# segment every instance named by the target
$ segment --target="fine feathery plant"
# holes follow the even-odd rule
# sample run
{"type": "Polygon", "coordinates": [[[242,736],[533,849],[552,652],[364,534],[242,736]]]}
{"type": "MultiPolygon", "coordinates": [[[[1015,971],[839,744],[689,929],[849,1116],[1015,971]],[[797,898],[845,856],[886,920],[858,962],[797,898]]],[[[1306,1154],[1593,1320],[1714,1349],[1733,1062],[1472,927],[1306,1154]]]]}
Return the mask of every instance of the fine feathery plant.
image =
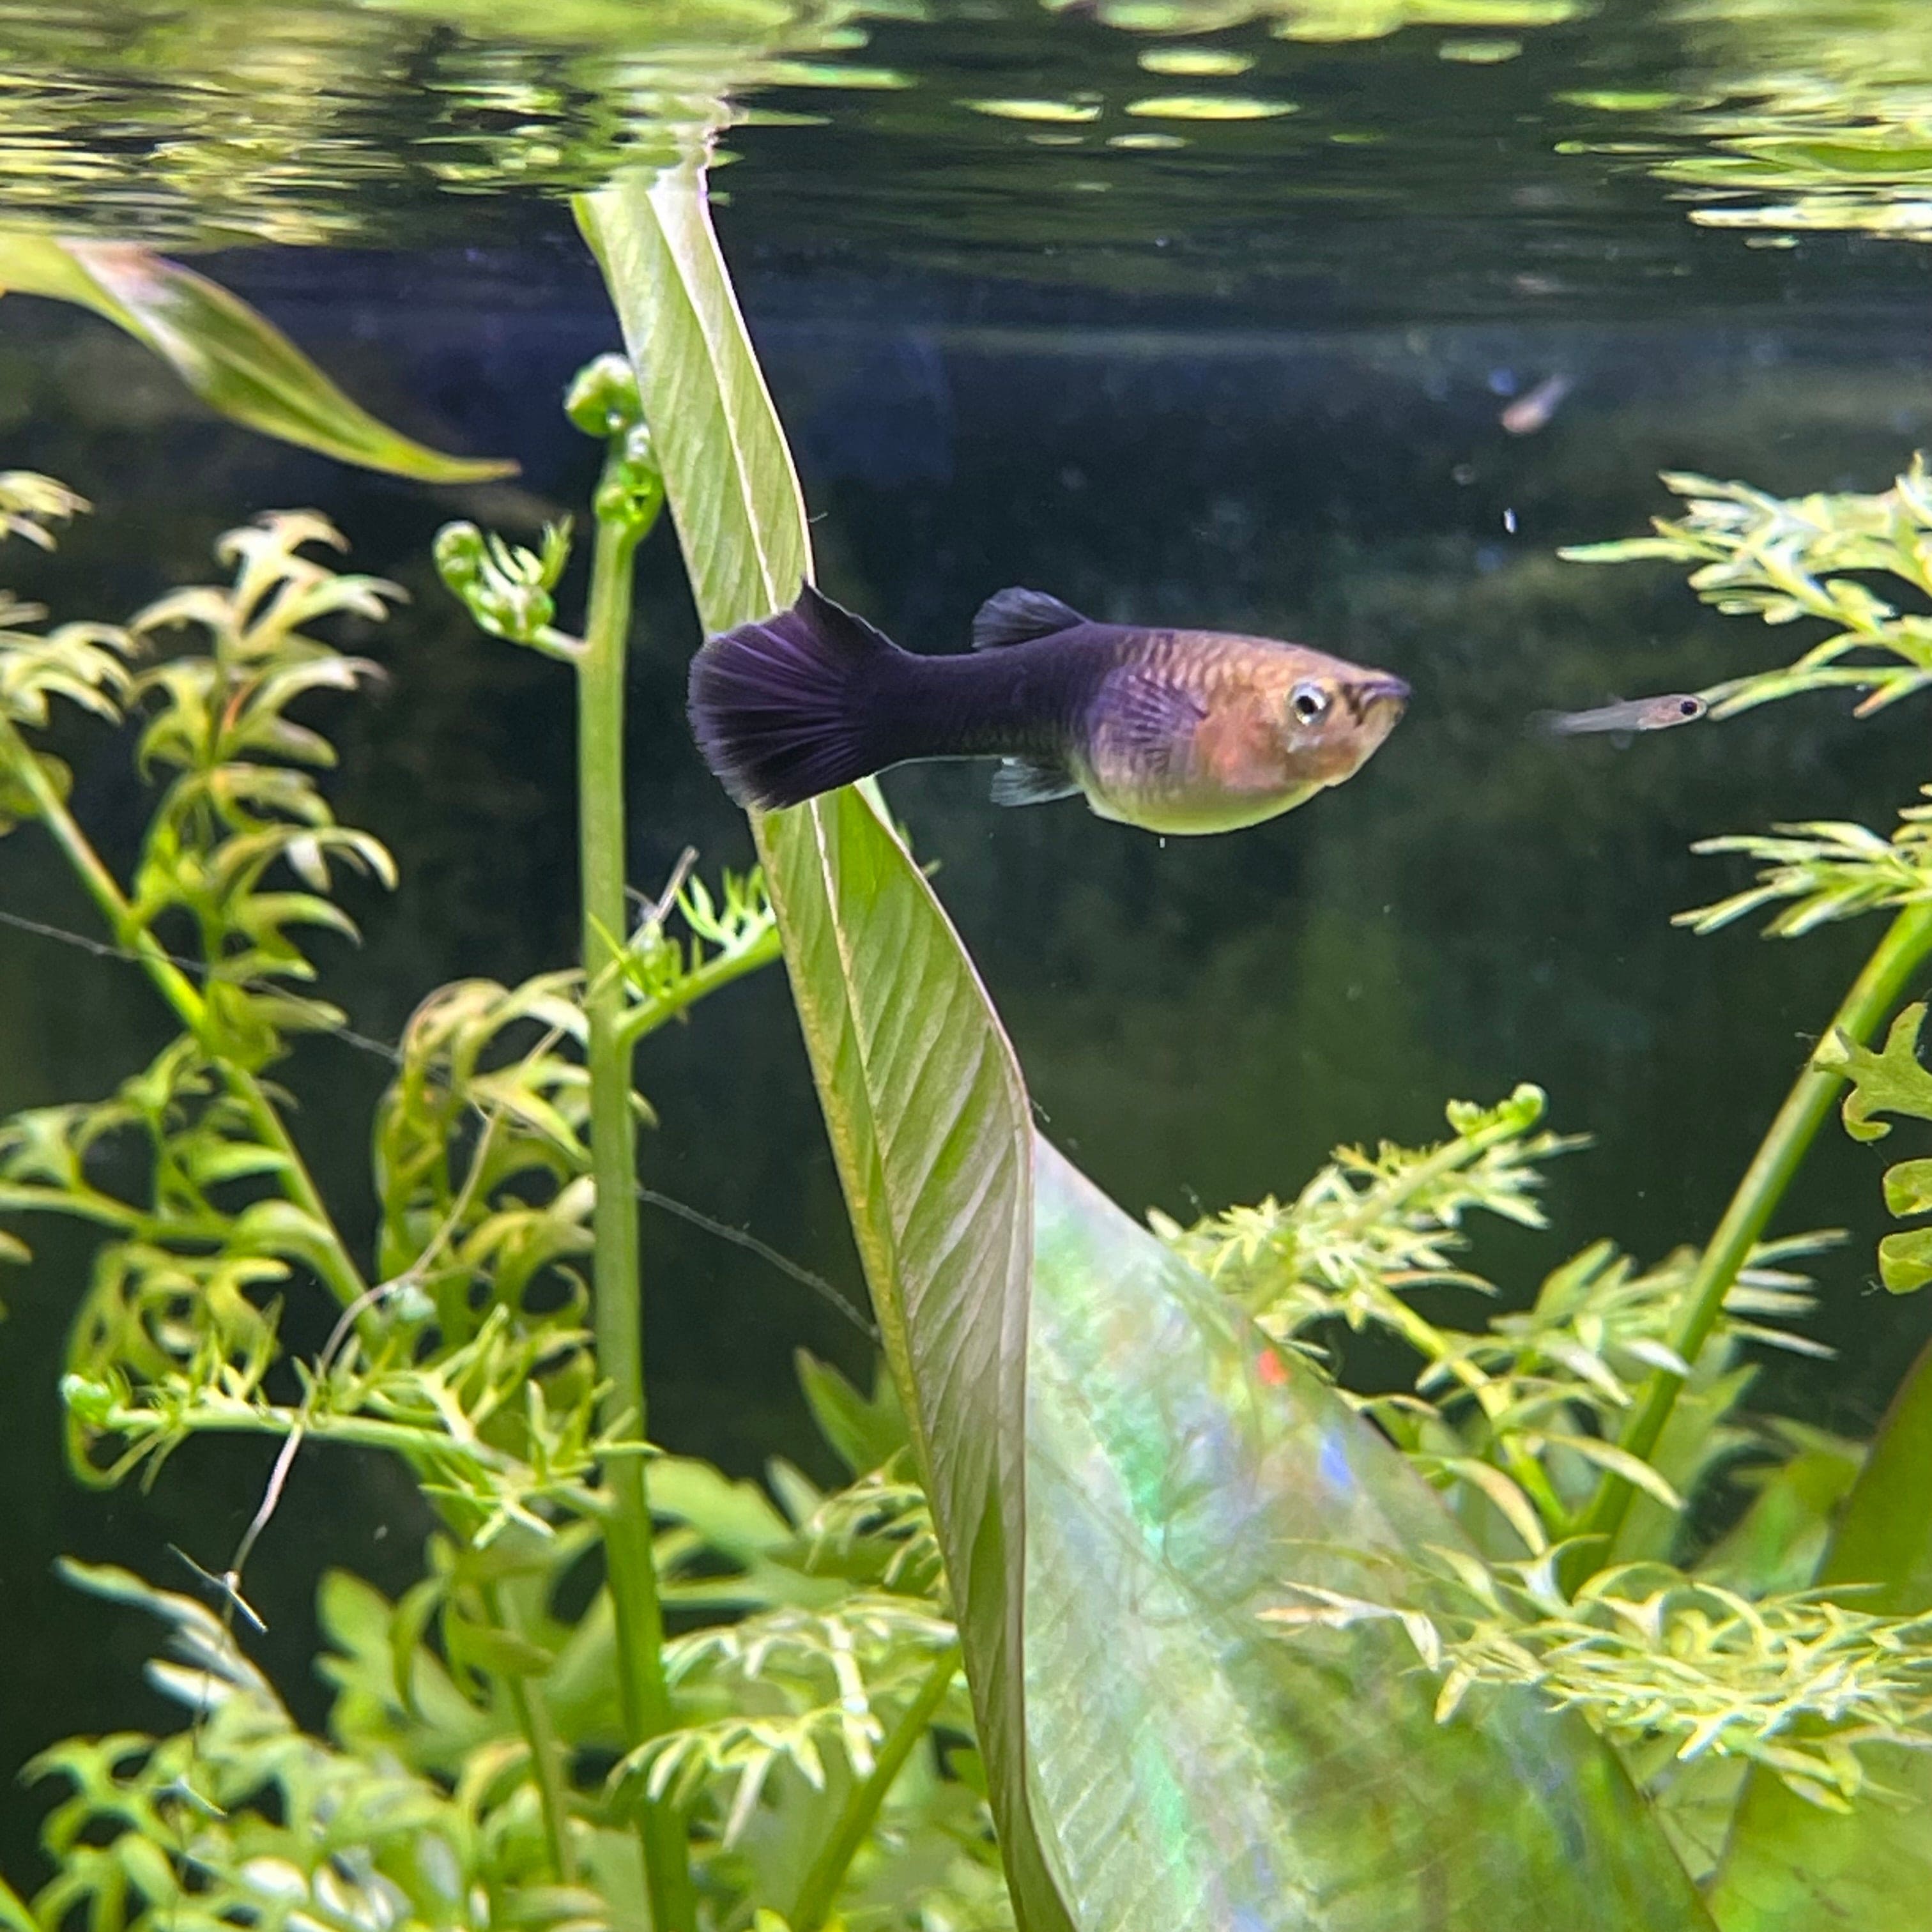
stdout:
{"type": "MultiPolygon", "coordinates": [[[[1924,1004],[1888,1016],[1932,958],[1932,868],[1925,806],[1910,806],[1890,838],[1855,824],[1815,820],[1703,842],[1696,850],[1756,860],[1755,882],[1677,920],[1701,934],[1765,911],[1769,935],[1790,938],[1873,910],[1892,917],[1776,1116],[1708,1243],[1643,1269],[1599,1242],[1550,1274],[1530,1300],[1468,1330],[1424,1316],[1416,1290],[1494,1292],[1458,1258],[1472,1214],[1538,1225],[1537,1163],[1571,1144],[1541,1130],[1542,1096],[1526,1088],[1495,1109],[1451,1107],[1451,1138],[1427,1149],[1345,1149],[1297,1196],[1156,1231],[1241,1304],[1284,1347],[1320,1358],[1322,1331],[1374,1326],[1406,1343],[1420,1364],[1410,1391],[1357,1399],[1446,1496],[1482,1554],[1436,1545],[1417,1552],[1415,1589],[1378,1598],[1292,1581],[1263,1616],[1286,1632],[1382,1622],[1401,1627],[1449,1715],[1478,1687],[1523,1686],[1582,1716],[1621,1751],[1726,1927],[1798,1932],[1830,1922],[1904,1928],[1922,1913],[1932,1766],[1932,1352],[1908,1372],[1876,1444],[1852,1442],[1747,1408],[1751,1345],[1826,1354],[1788,1325],[1812,1305],[1810,1284],[1788,1266],[1837,1237],[1763,1238],[1780,1201],[1836,1098],[1850,1135],[1876,1140],[1899,1120],[1932,1121],[1932,1077],[1918,1055],[1924,1004]]],[[[1932,681],[1932,631],[1913,608],[1932,587],[1932,490],[1922,459],[1887,493],[1780,500],[1741,484],[1669,477],[1691,511],[1649,538],[1570,552],[1591,562],[1661,558],[1695,565],[1692,586],[1719,608],[1774,624],[1822,619],[1830,632],[1787,668],[1741,676],[1710,692],[1716,718],[1811,690],[1855,688],[1868,716],[1932,681]]],[[[1878,1280],[1898,1294],[1932,1282],[1932,1232],[1921,1224],[1886,1234],[1876,1254],[1878,1280]]],[[[1885,1204],[1907,1222],[1932,1213],[1932,1160],[1914,1156],[1886,1170],[1885,1204]]]]}
{"type": "MultiPolygon", "coordinates": [[[[178,1027],[154,1060],[101,1100],[28,1110],[0,1128],[0,1208],[77,1217],[101,1234],[74,1322],[64,1388],[74,1467],[86,1482],[154,1481],[173,1448],[197,1433],[260,1434],[280,1444],[260,1511],[235,1552],[204,1552],[199,1594],[167,1591],[119,1570],[70,1568],[76,1585],[154,1613],[167,1634],[152,1678],[188,1714],[177,1732],[73,1741],[44,1754],[30,1774],[59,1793],[44,1836],[57,1874],[28,1904],[0,1889],[0,1912],[50,1928],[81,1912],[100,1928],[273,1923],[585,1925],[776,1923],[811,1932],[856,1896],[880,1924],[999,1924],[998,1862],[971,1769],[958,1641],[896,1406],[807,1361],[807,1393],[856,1483],[827,1497],[788,1468],[766,1494],[650,1448],[644,1433],[632,1136],[650,1110],[632,1082],[632,1060],[652,1030],[778,952],[761,880],[679,878],[638,913],[625,896],[618,752],[631,558],[662,500],[626,364],[603,357],[578,380],[569,412],[605,446],[588,622],[580,638],[558,631],[550,596],[569,539],[556,530],[532,556],[453,525],[437,545],[442,572],[483,627],[568,662],[584,692],[585,962],[514,986],[464,980],[429,994],[406,1028],[372,1126],[375,1238],[358,1252],[314,1184],[275,1072],[297,1035],[341,1030],[344,1016],[315,992],[310,934],[356,930],[338,889],[392,883],[391,859],[372,833],[337,822],[319,780],[333,760],[323,710],[378,674],[338,634],[370,640],[392,614],[394,586],[334,567],[340,536],[312,513],[272,514],[220,541],[227,580],[167,595],[122,626],[61,625],[16,599],[0,603],[0,779],[8,825],[50,835],[98,910],[108,945],[141,970],[178,1027]],[[381,1451],[408,1468],[434,1522],[423,1580],[393,1605],[352,1576],[322,1580],[323,1670],[336,1693],[328,1738],[305,1736],[247,1653],[248,1562],[286,1496],[300,1447],[381,1451]],[[68,769],[36,742],[63,703],[128,734],[156,801],[131,878],[116,878],[70,808],[68,769]],[[284,1304],[320,1294],[333,1311],[327,1342],[305,1358],[285,1342],[284,1304]]],[[[0,477],[6,530],[40,544],[85,503],[45,478],[0,477]]]]}

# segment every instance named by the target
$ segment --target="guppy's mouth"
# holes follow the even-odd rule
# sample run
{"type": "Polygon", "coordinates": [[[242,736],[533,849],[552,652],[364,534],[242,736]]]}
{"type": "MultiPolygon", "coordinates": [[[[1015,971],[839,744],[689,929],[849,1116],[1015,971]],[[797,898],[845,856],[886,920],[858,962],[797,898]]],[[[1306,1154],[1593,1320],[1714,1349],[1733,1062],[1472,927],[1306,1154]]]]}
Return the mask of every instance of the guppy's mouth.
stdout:
{"type": "Polygon", "coordinates": [[[1345,686],[1345,698],[1358,720],[1366,722],[1372,713],[1385,707],[1394,714],[1388,721],[1392,724],[1406,707],[1412,691],[1406,682],[1392,674],[1380,674],[1345,686]]]}

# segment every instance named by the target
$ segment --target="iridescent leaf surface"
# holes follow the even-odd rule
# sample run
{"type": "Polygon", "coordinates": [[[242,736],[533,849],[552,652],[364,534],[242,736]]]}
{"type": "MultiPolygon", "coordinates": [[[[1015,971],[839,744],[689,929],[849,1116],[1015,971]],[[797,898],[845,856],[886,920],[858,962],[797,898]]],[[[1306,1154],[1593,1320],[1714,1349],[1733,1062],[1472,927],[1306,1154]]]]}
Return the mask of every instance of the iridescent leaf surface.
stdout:
{"type": "Polygon", "coordinates": [[[196,395],[214,410],[256,430],[360,466],[431,482],[461,482],[502,476],[515,472],[514,462],[454,457],[436,452],[392,430],[356,404],[262,316],[218,284],[136,244],[74,241],[26,231],[0,230],[0,290],[45,296],[85,306],[110,321],[166,360],[196,395]]]}
{"type": "MultiPolygon", "coordinates": [[[[1041,1857],[1028,1802],[1020,1642],[1024,1336],[1031,1220],[1027,1102],[1016,1060],[970,962],[927,884],[872,799],[849,789],[757,823],[760,850],[849,1210],[889,1358],[919,1450],[952,1587],[994,1815],[1022,1932],[1060,1932],[1068,1921],[1041,1857]]],[[[700,172],[626,176],[577,205],[619,310],[704,624],[714,632],[790,603],[811,564],[802,504],[792,465],[712,232],[700,172]]]]}
{"type": "Polygon", "coordinates": [[[1688,1932],[1709,1923],[1686,1874],[1610,1753],[1580,1724],[1514,1694],[1472,1700],[1447,1724],[1435,1721],[1436,1684],[1397,1618],[1282,1630],[1259,1614],[1293,1600],[1292,1582],[1394,1606],[1414,1600],[1405,1554],[1461,1544],[1447,1512],[1383,1439],[1304,1366],[1277,1353],[1244,1316],[1042,1142],[1035,1156],[1036,1240],[1029,1358],[1026,1679],[1039,1802],[1077,1923],[1106,1932],[1688,1932]]]}
{"type": "MultiPolygon", "coordinates": [[[[1781,1783],[1755,1770],[1747,1785],[1711,1900],[1721,1932],[1804,1932],[1844,1925],[1864,1932],[1923,1932],[1932,1895],[1932,1753],[1875,1746],[1867,1753],[1875,1774],[1894,1796],[1892,1802],[1864,1798],[1846,1813],[1808,1802],[1781,1783]]],[[[1871,1585],[1846,1597],[1858,1610],[1907,1616],[1932,1609],[1932,1348],[1921,1355],[1895,1400],[1855,1486],[1816,1580],[1821,1585],[1871,1585]]]]}

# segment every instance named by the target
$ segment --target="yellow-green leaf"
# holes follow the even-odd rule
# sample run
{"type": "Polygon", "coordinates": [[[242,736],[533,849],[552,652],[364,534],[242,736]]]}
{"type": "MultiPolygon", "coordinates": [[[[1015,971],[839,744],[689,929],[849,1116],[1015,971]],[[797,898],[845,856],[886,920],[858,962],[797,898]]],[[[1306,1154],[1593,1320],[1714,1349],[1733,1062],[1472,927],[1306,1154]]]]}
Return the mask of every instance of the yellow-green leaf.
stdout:
{"type": "Polygon", "coordinates": [[[514,462],[446,455],[400,434],[361,409],[261,314],[214,282],[138,244],[65,239],[29,231],[0,229],[0,290],[52,298],[83,306],[105,317],[166,360],[197,396],[220,412],[263,433],[360,466],[435,483],[470,482],[513,474],[514,462]]]}
{"type": "MultiPolygon", "coordinates": [[[[1867,1778],[1888,1788],[1888,1798],[1865,1797],[1846,1810],[1807,1802],[1764,1771],[1751,1772],[1710,1898],[1721,1932],[1813,1932],[1840,1926],[1860,1932],[1924,1932],[1932,1889],[1932,1753],[1875,1745],[1864,1751],[1867,1778]]],[[[1894,1402],[1845,1508],[1816,1583],[1858,1587],[1849,1600],[1860,1611],[1910,1616],[1932,1610],[1932,1347],[1922,1353],[1894,1402]]]]}

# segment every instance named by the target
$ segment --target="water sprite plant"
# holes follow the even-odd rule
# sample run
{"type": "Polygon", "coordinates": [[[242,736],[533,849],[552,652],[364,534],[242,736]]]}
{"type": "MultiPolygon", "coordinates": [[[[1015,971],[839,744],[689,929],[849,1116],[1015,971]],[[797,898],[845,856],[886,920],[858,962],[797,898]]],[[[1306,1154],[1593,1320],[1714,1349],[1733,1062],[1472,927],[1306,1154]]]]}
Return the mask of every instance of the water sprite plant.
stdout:
{"type": "MultiPolygon", "coordinates": [[[[42,626],[42,612],[11,602],[0,631],[0,748],[11,822],[50,832],[100,908],[112,946],[143,969],[181,1029],[152,1064],[104,1101],[30,1111],[0,1132],[0,1205],[80,1216],[105,1231],[74,1328],[65,1390],[76,1469],[89,1481],[156,1478],[171,1450],[194,1433],[260,1432],[281,1442],[260,1512],[232,1557],[205,1565],[212,1606],[112,1570],[74,1569],[74,1581],[160,1616],[170,1635],[154,1680],[193,1713],[174,1736],[76,1741],[46,1754],[34,1773],[67,1787],[46,1828],[58,1873],[28,1907],[2,1892],[10,1916],[51,1924],[83,1907],[104,1924],[237,1923],[302,1909],[339,1922],[484,1923],[510,1906],[532,1923],[740,1922],[769,1904],[817,1926],[858,1868],[885,1912],[998,1895],[970,1787],[902,1773],[935,1724],[961,1730],[956,1647],[934,1565],[907,1563],[898,1519],[874,1514],[897,1428],[824,1369],[810,1372],[817,1406],[878,1452],[860,1501],[827,1504],[794,1474],[783,1491],[793,1514],[703,1466],[661,1457],[646,1489],[636,1246],[632,1058],[656,1028],[777,954],[772,913],[756,875],[712,891],[686,876],[632,916],[621,848],[621,698],[632,560],[662,500],[627,367],[608,357],[585,373],[569,406],[606,443],[588,620],[579,639],[551,623],[564,533],[526,556],[452,526],[438,560],[485,628],[568,660],[584,691],[585,963],[514,986],[463,981],[424,1000],[398,1043],[372,1136],[377,1232],[366,1265],[316,1192],[272,1072],[298,1034],[341,1029],[344,1016],[313,994],[303,929],[354,930],[334,892],[345,868],[388,884],[389,858],[371,834],[336,823],[316,780],[333,752],[310,716],[322,694],[352,695],[376,668],[318,633],[386,622],[396,592],[316,556],[342,541],[319,517],[278,513],[221,540],[231,580],[167,596],[124,626],[42,626]],[[336,1698],[332,1741],[305,1737],[244,1650],[248,1564],[307,1444],[377,1449],[403,1460],[438,1520],[424,1580],[395,1606],[347,1576],[325,1580],[322,1609],[336,1698]],[[136,761],[164,785],[131,883],[117,880],[68,807],[66,768],[31,743],[58,700],[137,729],[136,761]],[[289,1360],[283,1299],[321,1292],[337,1312],[319,1352],[289,1360]],[[598,1586],[580,1618],[559,1619],[559,1586],[588,1574],[598,1586]],[[665,1606],[730,1621],[665,1636],[665,1606]],[[884,1832],[901,1875],[878,1869],[884,1832]]],[[[84,504],[48,480],[14,472],[3,484],[9,528],[40,540],[84,504]]]]}

